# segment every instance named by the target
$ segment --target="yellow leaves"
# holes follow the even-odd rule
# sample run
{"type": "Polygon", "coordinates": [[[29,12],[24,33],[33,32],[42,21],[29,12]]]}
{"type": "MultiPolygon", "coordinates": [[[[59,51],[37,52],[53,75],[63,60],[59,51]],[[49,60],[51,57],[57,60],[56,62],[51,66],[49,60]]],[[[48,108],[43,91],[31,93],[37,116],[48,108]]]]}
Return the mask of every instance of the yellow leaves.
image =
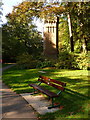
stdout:
{"type": "Polygon", "coordinates": [[[18,13],[19,12],[25,13],[28,9],[29,11],[29,3],[28,2],[24,2],[18,5],[19,6],[14,7],[13,11],[18,13]]]}
{"type": "Polygon", "coordinates": [[[43,8],[42,7],[41,15],[42,13],[44,17],[45,16],[51,15],[49,16],[54,15],[59,15],[63,13],[64,11],[65,13],[65,8],[62,6],[56,7],[58,6],[48,6],[43,8]]]}
{"type": "MultiPolygon", "coordinates": [[[[29,20],[31,20],[29,18],[33,16],[33,13],[31,9],[30,11],[30,2],[23,2],[17,6],[15,6],[12,12],[13,13],[8,14],[7,19],[8,17],[11,22],[15,22],[19,24],[19,23],[30,22],[29,20]]],[[[31,2],[31,4],[32,4],[32,3],[31,2]]],[[[34,7],[34,6],[33,5],[33,7],[34,7]]]]}
{"type": "Polygon", "coordinates": [[[54,12],[57,14],[63,14],[61,13],[65,12],[65,8],[63,7],[56,7],[55,9],[54,7],[54,12]]]}

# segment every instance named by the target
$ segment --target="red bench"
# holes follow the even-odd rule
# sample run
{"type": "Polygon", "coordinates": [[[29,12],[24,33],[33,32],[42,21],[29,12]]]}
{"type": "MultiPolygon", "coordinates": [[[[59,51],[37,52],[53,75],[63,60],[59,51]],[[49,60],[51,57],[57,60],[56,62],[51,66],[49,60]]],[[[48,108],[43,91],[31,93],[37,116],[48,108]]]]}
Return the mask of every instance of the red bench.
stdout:
{"type": "Polygon", "coordinates": [[[59,97],[59,94],[66,89],[63,87],[66,86],[66,83],[64,83],[54,79],[51,79],[45,76],[39,76],[38,80],[39,82],[39,84],[29,84],[29,86],[33,87],[34,91],[34,95],[35,94],[37,90],[43,93],[48,96],[50,96],[48,97],[52,99],[52,106],[48,107],[48,109],[54,108],[60,106],[58,105],[54,105],[54,103],[53,98],[58,97],[59,97]],[[47,89],[41,86],[40,87],[41,83],[44,83],[55,88],[59,90],[58,93],[57,93],[50,91],[47,89]]]}

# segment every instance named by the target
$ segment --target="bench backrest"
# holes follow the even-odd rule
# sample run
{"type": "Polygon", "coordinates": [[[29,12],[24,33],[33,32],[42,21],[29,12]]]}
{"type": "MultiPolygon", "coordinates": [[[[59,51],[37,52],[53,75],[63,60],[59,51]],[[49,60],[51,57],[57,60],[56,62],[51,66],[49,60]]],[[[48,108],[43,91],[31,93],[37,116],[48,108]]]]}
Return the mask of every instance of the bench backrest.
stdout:
{"type": "Polygon", "coordinates": [[[66,86],[66,83],[61,82],[54,79],[51,79],[45,76],[39,76],[39,77],[38,81],[42,82],[48,85],[56,88],[62,91],[64,91],[65,88],[63,87],[66,86]]]}

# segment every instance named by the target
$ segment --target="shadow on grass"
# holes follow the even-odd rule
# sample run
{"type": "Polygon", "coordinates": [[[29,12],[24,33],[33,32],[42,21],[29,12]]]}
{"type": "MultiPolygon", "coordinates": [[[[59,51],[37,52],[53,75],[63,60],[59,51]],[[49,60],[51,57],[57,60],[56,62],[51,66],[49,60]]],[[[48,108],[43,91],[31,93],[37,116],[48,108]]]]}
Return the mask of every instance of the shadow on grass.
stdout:
{"type": "MultiPolygon", "coordinates": [[[[83,79],[84,78],[72,78],[72,79],[68,77],[60,77],[56,78],[56,79],[63,82],[69,83],[75,85],[73,84],[80,83],[80,85],[83,81],[83,79]]],[[[88,80],[86,80],[83,82],[88,82],[88,80]]]]}
{"type": "Polygon", "coordinates": [[[73,120],[89,120],[88,116],[88,112],[85,112],[83,104],[84,106],[88,101],[90,98],[86,96],[72,90],[68,89],[67,89],[60,95],[61,96],[56,99],[55,100],[56,103],[60,103],[60,106],[64,109],[61,109],[58,111],[54,113],[47,113],[46,115],[42,116],[41,115],[41,120],[53,120],[51,119],[56,120],[70,120],[68,119],[73,120]],[[68,118],[68,116],[76,116],[76,118],[72,117],[74,118],[68,118]],[[85,115],[85,118],[79,116],[80,113],[82,116],[85,115]]]}
{"type": "MultiPolygon", "coordinates": [[[[45,74],[41,73],[39,73],[40,69],[33,69],[25,70],[9,69],[9,71],[5,71],[4,75],[4,79],[3,81],[11,88],[16,92],[19,93],[29,93],[33,91],[33,90],[34,89],[27,84],[33,83],[37,83],[38,81],[38,76],[40,75],[47,76],[54,79],[64,82],[66,82],[67,83],[66,88],[67,89],[63,92],[62,93],[56,100],[55,98],[55,102],[60,103],[61,106],[64,106],[62,110],[57,111],[59,112],[51,113],[47,113],[49,114],[45,115],[45,119],[43,117],[43,120],[60,120],[59,118],[62,117],[72,116],[70,115],[73,114],[75,115],[80,112],[83,114],[85,114],[82,111],[82,106],[88,102],[90,98],[87,94],[86,95],[84,91],[84,94],[81,94],[80,91],[83,92],[84,90],[84,89],[80,89],[84,87],[85,89],[86,91],[86,86],[88,86],[88,80],[87,80],[83,78],[78,79],[78,78],[72,79],[67,76],[68,77],[64,76],[62,78],[61,74],[57,74],[59,75],[57,76],[58,75],[53,74],[53,72],[58,71],[60,72],[62,70],[46,70],[46,72],[45,74]],[[60,78],[59,76],[60,75],[60,78]]],[[[53,87],[52,89],[47,86],[48,89],[53,90],[53,87]]],[[[42,85],[46,87],[46,85],[44,84],[42,85]]],[[[71,75],[72,77],[72,74],[71,75]]],[[[56,93],[56,90],[55,91],[56,93]]]]}
{"type": "Polygon", "coordinates": [[[79,98],[83,100],[85,100],[90,99],[90,97],[88,96],[86,96],[77,92],[71,90],[66,88],[65,91],[66,93],[71,95],[75,97],[76,99],[79,98]]]}

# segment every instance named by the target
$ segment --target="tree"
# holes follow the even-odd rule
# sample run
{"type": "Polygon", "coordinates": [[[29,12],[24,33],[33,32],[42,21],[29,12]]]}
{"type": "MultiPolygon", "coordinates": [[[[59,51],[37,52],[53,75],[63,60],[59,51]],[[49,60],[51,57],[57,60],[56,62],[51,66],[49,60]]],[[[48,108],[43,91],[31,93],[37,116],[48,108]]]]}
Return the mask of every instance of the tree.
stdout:
{"type": "MultiPolygon", "coordinates": [[[[88,27],[90,24],[90,17],[89,19],[90,13],[90,2],[81,2],[83,3],[77,2],[59,3],[49,4],[38,2],[23,2],[17,6],[15,6],[12,12],[12,13],[7,15],[8,22],[7,25],[3,26],[3,31],[4,31],[3,35],[3,39],[7,39],[14,45],[16,43],[22,47],[22,49],[20,52],[20,53],[24,50],[28,51],[29,54],[32,54],[39,50],[39,53],[42,47],[42,42],[41,38],[35,28],[35,25],[33,24],[33,20],[36,15],[37,19],[39,17],[43,18],[43,17],[47,19],[47,17],[54,20],[55,16],[60,18],[61,20],[64,15],[64,17],[63,21],[65,21],[69,20],[69,27],[68,27],[69,29],[71,24],[71,40],[70,38],[71,43],[71,52],[75,50],[74,49],[76,50],[76,47],[81,49],[79,51],[80,53],[82,48],[83,50],[84,51],[89,50],[90,44],[89,45],[90,28],[88,27]],[[7,37],[5,38],[5,34],[7,34],[7,37]],[[15,43],[13,42],[16,41],[15,43]],[[67,16],[68,14],[68,18],[67,16]],[[78,42],[78,46],[77,44],[78,42]],[[38,49],[39,47],[40,49],[38,49]],[[6,32],[8,33],[5,33],[6,32]]],[[[67,32],[68,34],[68,30],[67,28],[67,32]]],[[[69,43],[70,45],[70,42],[68,42],[69,43]]],[[[14,48],[13,46],[12,49],[14,48]]],[[[67,26],[67,23],[66,24],[67,26]]],[[[63,38],[64,40],[64,37],[63,38]]],[[[19,51],[19,48],[18,49],[19,51]]]]}
{"type": "Polygon", "coordinates": [[[62,15],[64,16],[60,17],[59,24],[60,22],[59,27],[59,43],[58,44],[59,48],[59,52],[64,51],[68,51],[69,52],[71,48],[70,45],[70,39],[69,34],[68,25],[67,16],[66,15],[62,15]]]}
{"type": "MultiPolygon", "coordinates": [[[[2,29],[3,31],[3,57],[5,60],[5,56],[7,60],[8,59],[10,58],[10,59],[15,61],[16,56],[17,56],[23,53],[24,52],[28,52],[30,54],[37,55],[35,54],[39,55],[42,50],[42,40],[41,36],[36,29],[36,27],[33,23],[33,18],[35,13],[36,15],[36,10],[33,6],[37,4],[37,8],[38,8],[38,4],[35,1],[35,3],[29,2],[24,2],[22,3],[18,6],[14,7],[14,8],[12,12],[13,13],[8,14],[7,17],[8,21],[6,25],[3,25],[2,29]],[[31,9],[30,7],[31,5],[31,9]]],[[[37,15],[38,17],[38,14],[37,15]]]]}
{"type": "Polygon", "coordinates": [[[1,0],[0,2],[0,22],[2,22],[1,18],[2,14],[2,6],[3,4],[1,0]]]}
{"type": "Polygon", "coordinates": [[[67,6],[71,7],[67,4],[62,4],[54,3],[56,4],[51,4],[44,7],[41,14],[43,14],[44,17],[47,17],[51,19],[52,18],[53,20],[55,16],[60,17],[63,15],[61,14],[65,15],[63,14],[67,14],[68,18],[69,28],[70,39],[71,47],[71,52],[75,51],[74,50],[73,38],[72,31],[72,24],[71,20],[70,11],[67,7],[67,6]]]}
{"type": "Polygon", "coordinates": [[[79,41],[79,48],[82,48],[84,52],[85,51],[86,51],[90,48],[88,47],[89,45],[89,37],[88,37],[90,34],[89,35],[89,30],[90,28],[88,27],[90,23],[89,17],[90,15],[90,2],[64,2],[66,3],[49,4],[42,9],[42,14],[43,14],[42,16],[48,17],[48,16],[53,18],[55,16],[59,16],[59,17],[63,15],[67,15],[69,26],[70,41],[71,43],[71,52],[75,51],[74,50],[75,45],[78,39],[79,41]]]}
{"type": "Polygon", "coordinates": [[[89,18],[90,14],[88,11],[90,10],[90,2],[77,2],[73,3],[69,3],[71,4],[71,7],[69,8],[71,12],[70,11],[71,15],[71,19],[73,24],[72,23],[72,28],[74,40],[74,47],[77,42],[79,43],[77,47],[80,51],[82,50],[84,52],[88,51],[88,43],[89,39],[88,38],[90,34],[89,33],[90,28],[89,27],[90,22],[89,18]]]}

